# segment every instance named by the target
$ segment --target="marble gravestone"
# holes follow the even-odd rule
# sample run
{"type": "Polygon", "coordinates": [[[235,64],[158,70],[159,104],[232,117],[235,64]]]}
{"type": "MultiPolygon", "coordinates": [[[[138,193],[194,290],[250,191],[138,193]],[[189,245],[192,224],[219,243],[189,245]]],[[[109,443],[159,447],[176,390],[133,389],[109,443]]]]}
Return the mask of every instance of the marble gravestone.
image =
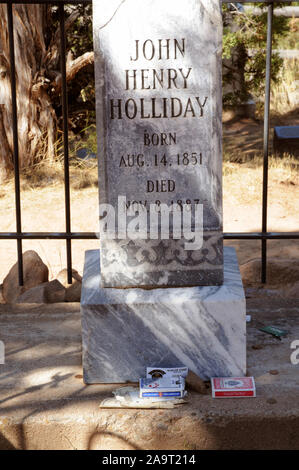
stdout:
{"type": "Polygon", "coordinates": [[[84,383],[117,383],[137,380],[144,375],[146,366],[186,366],[205,379],[214,376],[238,376],[246,374],[246,314],[245,299],[235,251],[227,246],[223,251],[222,230],[222,120],[221,81],[222,24],[220,0],[93,0],[93,10],[99,174],[100,217],[100,249],[86,252],[81,299],[84,383]]]}
{"type": "MultiPolygon", "coordinates": [[[[117,228],[114,240],[105,232],[106,224],[101,229],[101,286],[106,287],[220,285],[223,281],[222,200],[222,172],[221,139],[222,103],[221,84],[222,22],[219,0],[131,0],[123,1],[95,0],[93,13],[96,85],[97,130],[98,136],[100,202],[112,205],[115,211],[117,228]],[[199,249],[185,250],[185,238],[173,239],[170,225],[170,239],[165,239],[162,224],[158,222],[159,232],[155,240],[151,235],[149,222],[144,237],[136,239],[128,235],[130,224],[134,226],[135,209],[138,203],[148,215],[151,204],[158,213],[162,203],[176,211],[186,203],[192,212],[201,204],[203,212],[203,243],[199,249]],[[121,211],[126,212],[124,223],[120,219],[121,211]],[[134,216],[128,214],[131,208],[134,216]]],[[[161,221],[166,217],[160,211],[161,221]]]]}

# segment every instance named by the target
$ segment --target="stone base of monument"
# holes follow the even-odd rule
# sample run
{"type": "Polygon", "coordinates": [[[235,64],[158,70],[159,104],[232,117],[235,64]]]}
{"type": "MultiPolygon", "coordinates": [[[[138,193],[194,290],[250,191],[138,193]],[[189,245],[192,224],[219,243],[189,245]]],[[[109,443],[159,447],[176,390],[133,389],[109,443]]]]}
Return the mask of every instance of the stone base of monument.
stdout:
{"type": "Polygon", "coordinates": [[[138,288],[121,289],[100,287],[100,255],[98,250],[87,251],[86,255],[81,300],[84,380],[86,384],[99,383],[115,383],[134,382],[145,375],[145,366],[187,366],[202,378],[207,379],[213,376],[242,376],[246,374],[246,309],[245,298],[236,255],[234,248],[224,247],[224,284],[221,286],[144,289],[138,288]]]}

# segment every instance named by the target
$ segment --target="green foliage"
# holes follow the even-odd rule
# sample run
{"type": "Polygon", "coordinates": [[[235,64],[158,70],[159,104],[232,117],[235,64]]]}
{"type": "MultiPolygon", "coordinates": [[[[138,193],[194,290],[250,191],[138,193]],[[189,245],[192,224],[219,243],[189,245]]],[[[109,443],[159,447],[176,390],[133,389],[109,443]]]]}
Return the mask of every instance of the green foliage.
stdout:
{"type": "MultiPolygon", "coordinates": [[[[68,89],[70,108],[70,114],[72,115],[73,129],[74,133],[82,132],[82,129],[95,121],[94,117],[95,99],[94,68],[92,64],[83,69],[77,74],[76,79],[69,83],[68,89]]],[[[67,50],[72,52],[73,58],[77,58],[85,53],[93,50],[92,10],[92,5],[86,5],[82,4],[69,7],[79,12],[79,16],[67,33],[67,50]]]]}
{"type": "MultiPolygon", "coordinates": [[[[264,92],[265,69],[266,59],[267,21],[267,10],[260,15],[254,15],[253,12],[241,11],[235,6],[231,4],[225,4],[223,8],[224,36],[223,39],[223,75],[224,95],[223,100],[225,105],[235,105],[245,101],[252,95],[259,98],[264,92]]],[[[280,40],[289,33],[289,24],[290,20],[287,18],[274,16],[273,23],[273,40],[272,45],[275,50],[280,40]]],[[[279,82],[279,73],[283,64],[282,60],[277,53],[272,53],[272,63],[271,78],[274,83],[279,82]]],[[[265,8],[265,4],[261,2],[251,5],[255,7],[265,8]]],[[[278,3],[275,7],[286,6],[286,3],[278,3]]]]}
{"type": "Polygon", "coordinates": [[[67,39],[74,57],[78,57],[88,51],[92,50],[93,44],[92,18],[92,5],[75,5],[75,9],[79,12],[79,16],[70,30],[67,35],[67,39]]]}

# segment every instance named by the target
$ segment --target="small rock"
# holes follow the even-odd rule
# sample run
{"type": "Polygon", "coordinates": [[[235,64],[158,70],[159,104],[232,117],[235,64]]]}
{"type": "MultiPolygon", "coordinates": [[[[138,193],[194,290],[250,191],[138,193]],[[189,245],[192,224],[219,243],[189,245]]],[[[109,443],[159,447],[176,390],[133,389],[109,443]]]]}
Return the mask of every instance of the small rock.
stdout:
{"type": "Polygon", "coordinates": [[[201,394],[207,394],[207,389],[204,381],[196,374],[190,370],[189,370],[188,374],[186,378],[186,384],[188,388],[201,394]]]}
{"type": "Polygon", "coordinates": [[[272,375],[278,375],[279,373],[279,371],[277,370],[271,370],[268,372],[272,375]]]}
{"type": "Polygon", "coordinates": [[[208,423],[208,424],[213,422],[213,418],[209,417],[208,417],[203,420],[207,423],[208,423]]]}
{"type": "Polygon", "coordinates": [[[82,286],[81,282],[77,281],[74,281],[72,285],[68,287],[67,287],[66,291],[65,300],[67,302],[80,302],[81,294],[81,290],[82,286]]]}
{"type": "Polygon", "coordinates": [[[56,279],[46,284],[48,284],[46,288],[46,303],[54,303],[63,302],[65,301],[66,291],[65,287],[56,279]]]}
{"type": "Polygon", "coordinates": [[[17,303],[51,303],[64,302],[65,300],[66,289],[64,287],[58,280],[54,280],[49,282],[43,283],[26,291],[17,298],[17,303]]]}
{"type": "Polygon", "coordinates": [[[168,430],[168,426],[162,423],[158,423],[156,427],[158,431],[159,430],[162,431],[166,431],[168,430]]]}
{"type": "MultiPolygon", "coordinates": [[[[63,286],[67,288],[71,284],[68,284],[68,274],[67,269],[62,269],[58,274],[56,278],[63,286]]],[[[72,269],[72,280],[82,282],[82,276],[74,269],[72,269]]]]}
{"type": "Polygon", "coordinates": [[[18,268],[18,263],[15,263],[3,281],[3,297],[6,303],[15,303],[19,296],[29,289],[30,289],[48,281],[48,268],[36,252],[30,249],[23,254],[23,271],[24,285],[19,287],[18,268]]]}
{"type": "Polygon", "coordinates": [[[273,398],[269,398],[267,401],[268,404],[276,404],[277,402],[277,400],[273,398]]]}

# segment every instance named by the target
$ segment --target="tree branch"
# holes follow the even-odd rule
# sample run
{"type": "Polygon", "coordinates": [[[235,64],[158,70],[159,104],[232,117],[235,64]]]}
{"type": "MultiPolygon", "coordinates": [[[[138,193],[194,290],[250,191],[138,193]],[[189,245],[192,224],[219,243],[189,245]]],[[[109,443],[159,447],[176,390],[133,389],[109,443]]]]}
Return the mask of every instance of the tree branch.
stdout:
{"type": "MultiPolygon", "coordinates": [[[[69,82],[74,79],[74,78],[80,70],[90,64],[94,63],[94,52],[87,52],[74,60],[70,59],[69,55],[66,67],[66,78],[67,82],[69,82]]],[[[62,78],[60,73],[56,78],[51,84],[54,90],[54,94],[59,94],[61,90],[62,84],[62,78]]]]}

